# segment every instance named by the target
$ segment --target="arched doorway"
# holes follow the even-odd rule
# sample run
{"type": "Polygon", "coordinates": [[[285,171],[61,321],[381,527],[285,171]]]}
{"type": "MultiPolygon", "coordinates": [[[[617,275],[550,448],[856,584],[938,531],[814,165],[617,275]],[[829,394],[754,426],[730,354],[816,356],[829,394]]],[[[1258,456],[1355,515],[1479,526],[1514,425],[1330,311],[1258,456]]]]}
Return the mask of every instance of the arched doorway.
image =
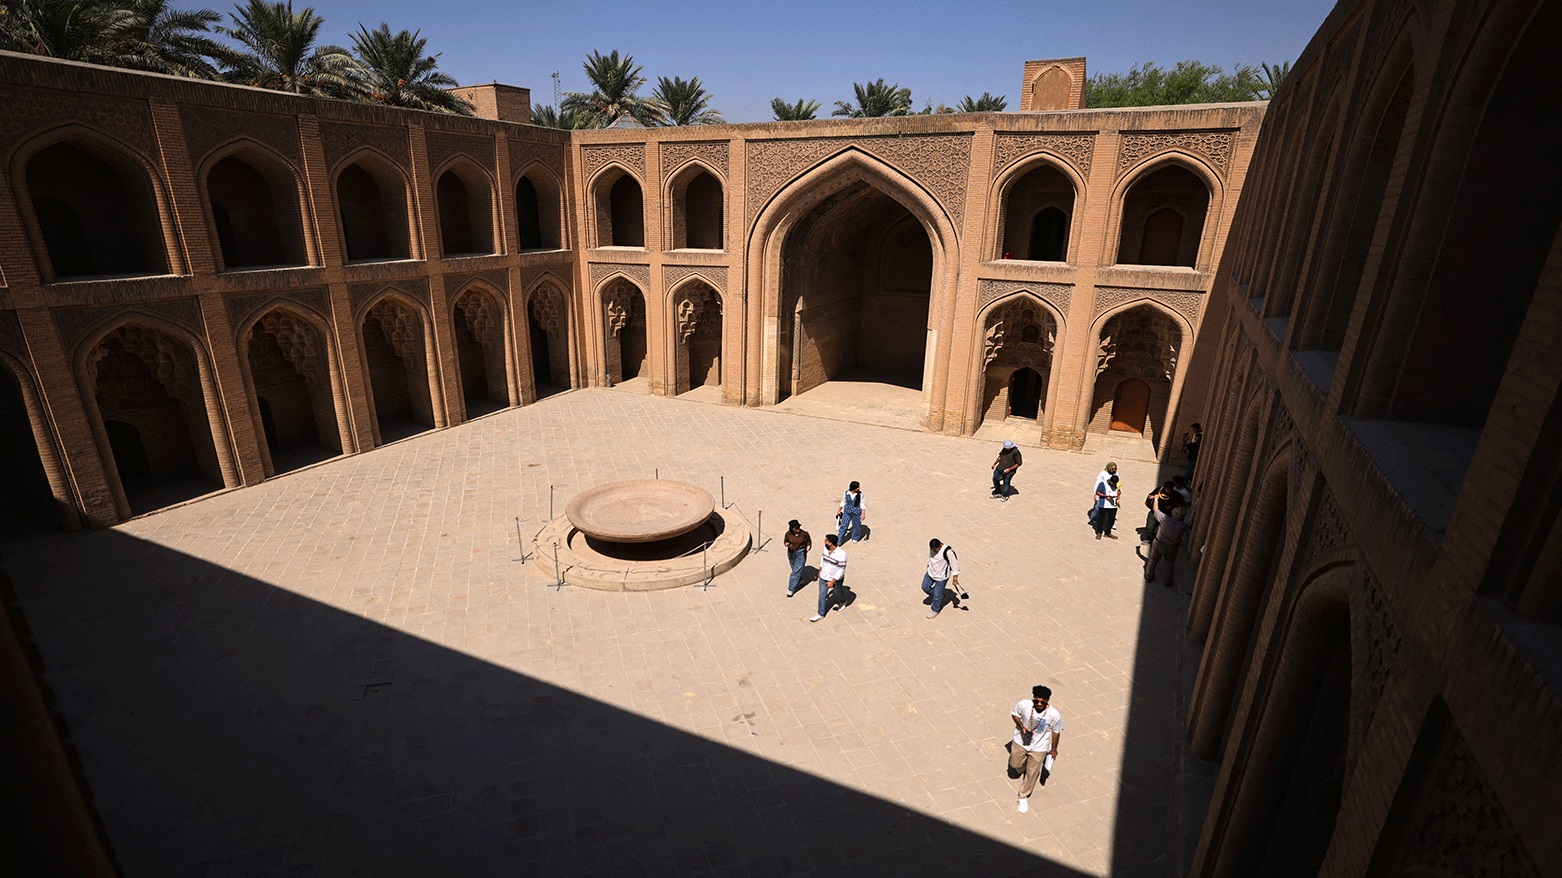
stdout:
{"type": "Polygon", "coordinates": [[[1150,392],[1149,385],[1143,380],[1136,378],[1126,378],[1118,384],[1113,398],[1110,426],[1110,430],[1143,434],[1148,410],[1150,392]]]}
{"type": "Polygon", "coordinates": [[[410,257],[410,239],[404,179],[400,171],[388,162],[372,154],[365,155],[338,173],[335,189],[348,261],[406,259],[410,257]]]}
{"type": "Polygon", "coordinates": [[[1010,377],[1008,399],[1010,417],[1036,419],[1039,412],[1044,381],[1039,373],[1027,366],[1015,370],[1010,377]]]}
{"type": "Polygon", "coordinates": [[[646,365],[647,341],[646,309],[643,295],[634,284],[622,277],[611,282],[602,294],[606,335],[607,376],[610,383],[614,385],[640,378],[646,365]]]}
{"type": "Polygon", "coordinates": [[[1210,189],[1198,175],[1179,164],[1169,164],[1135,181],[1124,195],[1117,262],[1121,264],[1137,264],[1194,267],[1197,261],[1210,199],[1210,189]]]}
{"type": "Polygon", "coordinates": [[[341,438],[327,364],[328,359],[321,335],[311,323],[283,309],[273,309],[256,322],[249,334],[246,358],[274,473],[283,473],[342,453],[341,438]]]}
{"type": "Polygon", "coordinates": [[[545,283],[533,291],[528,312],[528,335],[530,342],[532,370],[535,397],[539,399],[571,387],[568,345],[568,328],[566,307],[563,293],[550,283],[545,283]]]}
{"type": "Polygon", "coordinates": [[[509,391],[506,376],[502,315],[499,307],[490,296],[472,288],[457,299],[455,307],[455,335],[462,388],[468,418],[505,408],[509,406],[509,391]]]}
{"type": "Polygon", "coordinates": [[[211,166],[206,178],[206,192],[216,228],[219,252],[224,270],[307,263],[295,179],[290,171],[252,148],[242,155],[228,155],[211,166]]]}
{"type": "Polygon", "coordinates": [[[693,281],[680,290],[674,301],[675,363],[675,395],[700,387],[721,385],[722,304],[720,295],[712,288],[700,281],[693,281]]]}
{"type": "Polygon", "coordinates": [[[436,427],[429,379],[423,320],[409,306],[388,296],[376,304],[366,313],[362,326],[364,354],[369,373],[372,405],[382,443],[394,441],[436,427]]]}
{"type": "Polygon", "coordinates": [[[27,160],[24,173],[27,190],[55,279],[97,276],[160,274],[168,273],[168,261],[156,199],[146,170],[136,161],[89,143],[61,142],[44,148],[27,160]]]}
{"type": "Polygon", "coordinates": [[[224,486],[194,353],[183,343],[158,330],[129,325],[108,333],[88,355],[88,375],[120,482],[133,513],[138,514],[184,501],[224,486]]]}
{"type": "Polygon", "coordinates": [[[26,407],[19,380],[5,366],[0,366],[0,473],[5,474],[0,480],[0,527],[7,530],[39,526],[59,527],[64,525],[49,483],[26,407]]]}
{"type": "Polygon", "coordinates": [[[801,394],[835,380],[869,381],[922,390],[933,267],[932,246],[928,231],[904,206],[865,179],[848,184],[811,209],[791,230],[782,246],[781,311],[782,397],[801,394]]]}

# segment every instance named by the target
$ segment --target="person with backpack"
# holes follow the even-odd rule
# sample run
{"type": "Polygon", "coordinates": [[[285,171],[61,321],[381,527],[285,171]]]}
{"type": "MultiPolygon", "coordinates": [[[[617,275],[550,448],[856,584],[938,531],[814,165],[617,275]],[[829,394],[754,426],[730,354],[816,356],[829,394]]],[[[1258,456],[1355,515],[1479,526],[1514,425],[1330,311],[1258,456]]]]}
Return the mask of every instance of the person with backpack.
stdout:
{"type": "Polygon", "coordinates": [[[928,619],[937,618],[943,606],[947,585],[952,581],[955,592],[950,601],[958,606],[959,600],[959,566],[958,557],[953,551],[952,546],[945,546],[938,538],[930,539],[929,557],[921,589],[931,598],[931,612],[928,619]]]}

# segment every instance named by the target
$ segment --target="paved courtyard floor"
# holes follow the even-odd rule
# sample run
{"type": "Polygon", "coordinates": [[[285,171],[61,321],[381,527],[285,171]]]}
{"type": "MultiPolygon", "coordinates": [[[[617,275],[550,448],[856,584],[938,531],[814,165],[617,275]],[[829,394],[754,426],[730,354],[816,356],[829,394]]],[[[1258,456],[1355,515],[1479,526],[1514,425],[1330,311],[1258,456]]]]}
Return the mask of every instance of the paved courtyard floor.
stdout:
{"type": "MultiPolygon", "coordinates": [[[[580,390],[88,534],[17,552],[5,558],[115,853],[129,876],[156,875],[1178,875],[1200,815],[1188,813],[1180,740],[1189,647],[1181,642],[1189,570],[1175,591],[1142,583],[1133,530],[1143,514],[1125,508],[1121,540],[1095,540],[1084,520],[1101,455],[1028,449],[1009,503],[988,499],[995,443],[611,390],[580,390]],[[733,514],[764,522],[765,547],[709,587],[625,594],[550,587],[537,563],[517,563],[516,517],[528,535],[578,490],[654,472],[725,492],[733,514]],[[820,543],[848,480],[863,482],[871,539],[848,546],[852,606],[812,625],[814,589],[788,600],[780,529],[796,516],[820,543]],[[1004,768],[1010,708],[1037,683],[1049,684],[1067,724],[1054,774],[1021,815],[1004,768]],[[929,620],[918,588],[930,536],[955,546],[970,600],[929,620]]],[[[1143,496],[1157,475],[1154,462],[1123,460],[1126,494],[1143,496]]]]}

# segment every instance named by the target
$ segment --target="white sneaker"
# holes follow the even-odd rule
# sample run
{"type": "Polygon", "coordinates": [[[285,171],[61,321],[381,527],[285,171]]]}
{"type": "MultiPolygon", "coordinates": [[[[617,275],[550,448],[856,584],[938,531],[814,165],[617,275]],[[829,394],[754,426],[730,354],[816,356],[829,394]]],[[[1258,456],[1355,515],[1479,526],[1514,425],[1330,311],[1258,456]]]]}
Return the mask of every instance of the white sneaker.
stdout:
{"type": "Polygon", "coordinates": [[[1029,809],[1028,802],[1028,798],[1020,798],[1017,800],[1018,804],[1018,813],[1027,813],[1029,809]]]}
{"type": "Polygon", "coordinates": [[[824,617],[816,614],[808,620],[811,622],[818,622],[824,617]]]}

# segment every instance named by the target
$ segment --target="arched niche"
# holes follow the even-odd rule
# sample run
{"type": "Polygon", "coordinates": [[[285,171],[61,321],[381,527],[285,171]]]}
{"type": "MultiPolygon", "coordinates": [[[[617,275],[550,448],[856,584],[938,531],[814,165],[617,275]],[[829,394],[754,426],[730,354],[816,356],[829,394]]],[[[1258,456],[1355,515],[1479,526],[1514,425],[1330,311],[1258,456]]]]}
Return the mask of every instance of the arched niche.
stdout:
{"type": "Polygon", "coordinates": [[[438,174],[435,187],[443,256],[454,257],[495,253],[493,229],[493,202],[488,177],[469,161],[458,160],[438,174]]]}
{"type": "Polygon", "coordinates": [[[245,335],[243,352],[265,449],[273,474],[287,472],[343,453],[344,447],[337,389],[334,385],[331,352],[321,322],[289,308],[273,307],[255,320],[245,335]]]}
{"type": "Polygon", "coordinates": [[[1117,264],[1127,264],[1196,267],[1211,196],[1209,187],[1200,176],[1174,160],[1134,180],[1123,197],[1117,264]]]}
{"type": "Polygon", "coordinates": [[[545,280],[532,290],[526,309],[531,358],[531,368],[535,397],[539,399],[571,387],[569,340],[570,336],[568,300],[558,285],[545,280]]]}
{"type": "Polygon", "coordinates": [[[673,318],[670,322],[674,333],[674,394],[680,394],[703,386],[718,386],[722,384],[723,315],[721,295],[712,287],[699,279],[691,279],[672,294],[673,318]]]}
{"type": "Polygon", "coordinates": [[[506,351],[504,309],[499,300],[491,290],[475,285],[458,295],[454,304],[454,330],[462,391],[469,417],[509,407],[510,399],[506,351]]]}
{"type": "Polygon", "coordinates": [[[532,165],[517,178],[514,194],[518,221],[519,243],[521,250],[557,250],[563,247],[563,217],[561,192],[557,179],[541,165],[532,165]]]}
{"type": "Polygon", "coordinates": [[[692,164],[676,174],[669,185],[671,216],[671,249],[696,249],[725,250],[724,189],[718,178],[701,165],[692,164]]]}
{"type": "Polygon", "coordinates": [[[595,247],[645,247],[645,231],[643,193],[639,181],[631,174],[618,166],[611,166],[596,178],[591,188],[596,236],[595,247]]]}
{"type": "Polygon", "coordinates": [[[1071,178],[1049,163],[1037,165],[1014,180],[1004,188],[1002,206],[1003,225],[999,254],[1015,259],[1056,262],[1068,261],[1070,235],[1076,188],[1071,178]]]}
{"type": "Polygon", "coordinates": [[[984,317],[981,370],[981,423],[1019,417],[1046,426],[1048,391],[1052,381],[1058,322],[1051,308],[1030,295],[1019,295],[998,303],[984,317]]]}
{"type": "Polygon", "coordinates": [[[221,270],[303,265],[309,264],[297,177],[292,169],[264,149],[243,143],[208,160],[202,178],[207,209],[221,270]]]}
{"type": "Polygon", "coordinates": [[[1150,436],[1158,446],[1167,429],[1171,397],[1184,343],[1183,326],[1176,320],[1155,306],[1145,303],[1114,314],[1102,325],[1091,406],[1090,432],[1104,434],[1117,430],[1150,436]]]}
{"type": "Polygon", "coordinates": [[[39,149],[28,156],[22,169],[28,201],[51,279],[58,281],[94,277],[170,274],[167,244],[153,180],[143,163],[90,137],[69,137],[39,149]]]}
{"type": "Polygon", "coordinates": [[[364,360],[368,373],[372,406],[380,444],[390,442],[442,425],[436,416],[429,364],[431,360],[425,322],[420,307],[398,296],[386,295],[364,312],[361,327],[364,360]]]}
{"type": "Polygon", "coordinates": [[[334,185],[346,256],[349,261],[370,261],[408,259],[412,256],[406,177],[394,163],[371,151],[364,151],[337,172],[334,185]]]}
{"type": "Polygon", "coordinates": [[[646,374],[648,346],[646,307],[643,292],[634,283],[623,277],[611,279],[602,289],[601,298],[604,316],[605,346],[607,378],[612,385],[639,378],[646,374]]]}

